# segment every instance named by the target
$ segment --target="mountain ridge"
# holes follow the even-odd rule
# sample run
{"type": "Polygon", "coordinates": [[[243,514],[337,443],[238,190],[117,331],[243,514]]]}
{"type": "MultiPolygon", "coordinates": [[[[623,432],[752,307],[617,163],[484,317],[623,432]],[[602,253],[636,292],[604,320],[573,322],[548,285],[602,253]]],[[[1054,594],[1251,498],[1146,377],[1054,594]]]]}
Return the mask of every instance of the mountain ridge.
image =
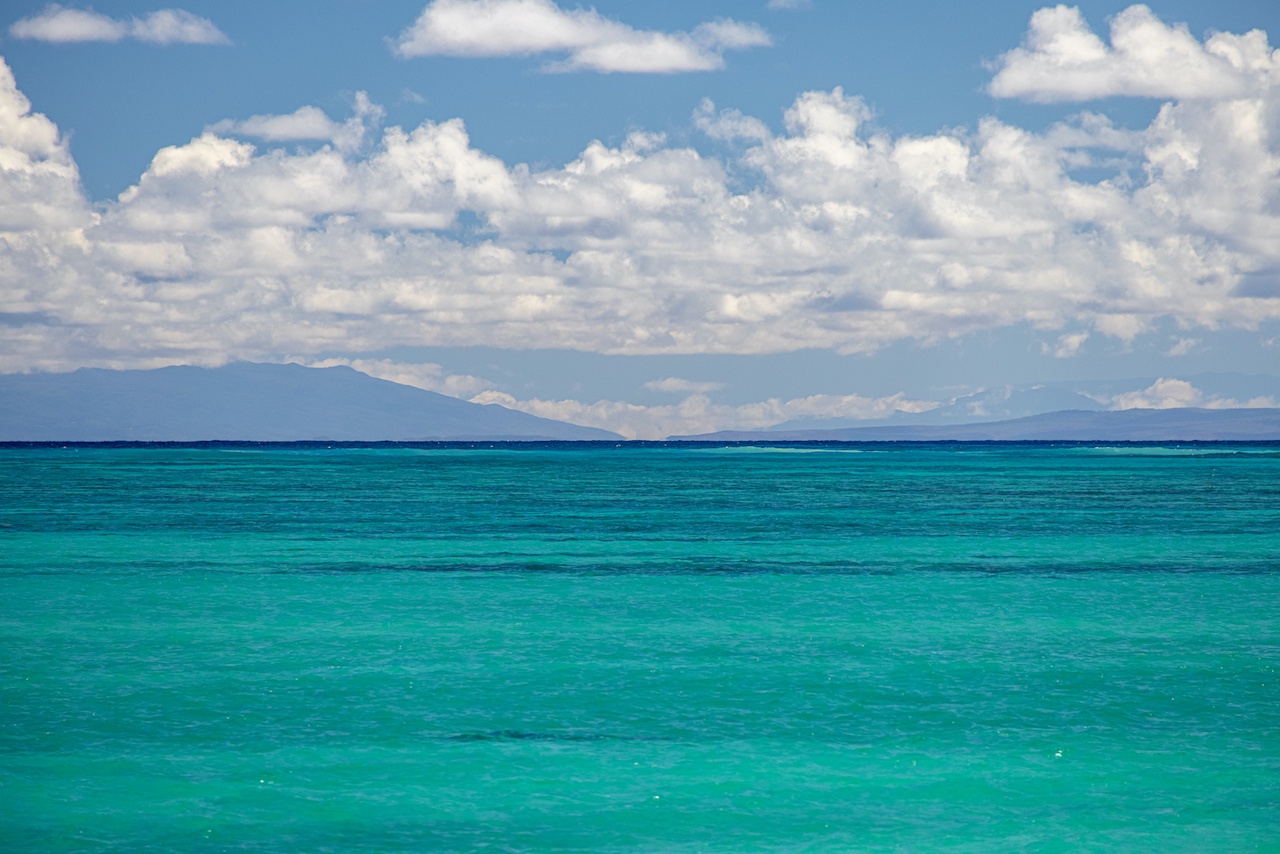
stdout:
{"type": "Polygon", "coordinates": [[[617,440],[623,437],[609,431],[542,418],[495,404],[479,404],[369,376],[348,367],[309,368],[301,365],[235,362],[215,369],[182,365],[132,372],[88,367],[61,374],[0,374],[0,441],[252,441],[617,440]]]}

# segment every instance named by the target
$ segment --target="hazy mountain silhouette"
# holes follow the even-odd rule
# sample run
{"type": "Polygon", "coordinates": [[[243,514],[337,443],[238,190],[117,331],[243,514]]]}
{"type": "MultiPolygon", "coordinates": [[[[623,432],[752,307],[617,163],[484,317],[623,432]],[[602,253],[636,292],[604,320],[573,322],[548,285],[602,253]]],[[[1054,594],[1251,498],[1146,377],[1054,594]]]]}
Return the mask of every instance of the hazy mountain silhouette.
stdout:
{"type": "Polygon", "coordinates": [[[620,440],[616,433],[542,418],[496,405],[483,405],[376,378],[346,367],[310,368],[294,364],[261,364],[241,362],[218,368],[179,366],[141,371],[82,369],[70,373],[0,375],[0,441],[176,441],[231,440],[284,441],[325,440],[344,441],[482,439],[620,440]]]}
{"type": "Polygon", "coordinates": [[[887,426],[976,424],[1010,420],[1048,413],[1072,410],[1103,411],[1125,408],[1239,408],[1276,405],[1280,398],[1280,377],[1265,374],[1201,373],[1167,378],[1153,377],[1101,380],[1077,380],[1001,386],[974,391],[924,412],[897,412],[878,419],[857,419],[845,417],[808,417],[792,419],[764,428],[770,431],[823,430],[887,426]],[[1195,392],[1178,403],[1171,401],[1147,404],[1130,400],[1123,406],[1114,406],[1114,402],[1136,397],[1148,397],[1161,383],[1186,386],[1185,390],[1195,392]]]}
{"type": "Polygon", "coordinates": [[[1002,421],[944,425],[917,424],[802,430],[723,431],[692,436],[671,436],[672,440],[761,441],[1023,441],[1045,440],[1117,441],[1280,440],[1280,409],[1270,408],[1208,409],[1177,408],[1173,409],[1131,409],[1116,411],[1067,410],[1002,421]]]}

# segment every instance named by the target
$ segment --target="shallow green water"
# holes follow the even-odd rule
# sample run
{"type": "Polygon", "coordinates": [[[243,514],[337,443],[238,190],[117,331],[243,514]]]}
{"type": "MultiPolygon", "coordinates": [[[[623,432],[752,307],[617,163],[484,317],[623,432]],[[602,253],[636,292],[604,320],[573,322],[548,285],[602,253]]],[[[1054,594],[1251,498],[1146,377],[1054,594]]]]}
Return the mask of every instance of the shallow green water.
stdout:
{"type": "Polygon", "coordinates": [[[1280,447],[1134,448],[971,446],[799,450],[594,447],[506,449],[0,449],[0,848],[7,850],[643,850],[1280,851],[1280,447]]]}

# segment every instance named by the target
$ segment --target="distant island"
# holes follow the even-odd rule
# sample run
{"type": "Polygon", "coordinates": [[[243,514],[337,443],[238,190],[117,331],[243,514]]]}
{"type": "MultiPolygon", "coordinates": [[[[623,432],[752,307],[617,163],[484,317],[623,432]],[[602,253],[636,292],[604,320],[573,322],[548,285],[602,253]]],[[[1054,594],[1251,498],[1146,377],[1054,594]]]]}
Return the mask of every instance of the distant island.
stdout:
{"type": "Polygon", "coordinates": [[[217,368],[178,366],[149,370],[82,369],[64,374],[0,374],[0,441],[194,441],[217,440],[278,441],[553,440],[620,440],[617,433],[543,418],[496,405],[482,405],[369,376],[347,367],[310,368],[295,364],[264,364],[240,362],[217,368]]]}
{"type": "Polygon", "coordinates": [[[674,441],[1060,441],[1239,441],[1280,440],[1280,408],[1244,408],[1222,409],[1172,408],[1168,409],[1131,409],[1112,411],[1065,410],[1006,420],[946,425],[926,424],[786,430],[722,431],[704,434],[668,437],[674,441]]]}

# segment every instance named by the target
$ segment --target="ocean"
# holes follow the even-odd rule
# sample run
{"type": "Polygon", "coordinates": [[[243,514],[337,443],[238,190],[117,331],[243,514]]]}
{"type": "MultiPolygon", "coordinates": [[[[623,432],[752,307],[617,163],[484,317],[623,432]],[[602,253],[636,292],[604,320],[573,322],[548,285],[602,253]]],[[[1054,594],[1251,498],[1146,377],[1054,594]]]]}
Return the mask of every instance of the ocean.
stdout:
{"type": "Polygon", "coordinates": [[[7,851],[1162,851],[1280,851],[1280,444],[936,444],[761,446],[471,443],[467,445],[2,446],[0,457],[0,849],[7,851]]]}

